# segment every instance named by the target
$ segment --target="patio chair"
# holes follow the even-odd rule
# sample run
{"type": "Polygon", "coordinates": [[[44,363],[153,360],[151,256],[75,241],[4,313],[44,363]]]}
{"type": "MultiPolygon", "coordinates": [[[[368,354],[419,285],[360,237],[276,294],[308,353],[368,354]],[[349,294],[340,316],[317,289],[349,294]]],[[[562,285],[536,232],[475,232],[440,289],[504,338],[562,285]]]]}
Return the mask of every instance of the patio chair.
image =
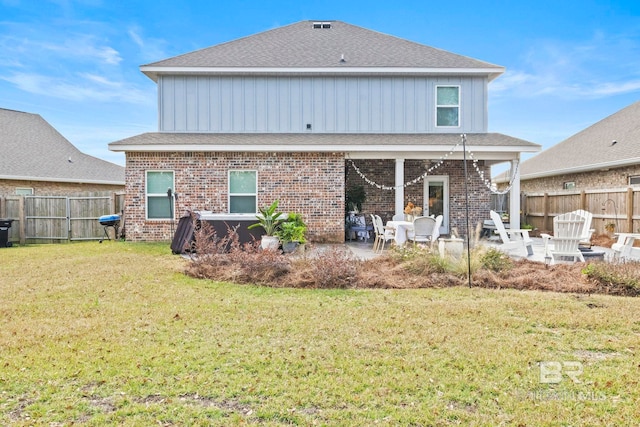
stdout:
{"type": "Polygon", "coordinates": [[[433,237],[434,233],[438,233],[439,236],[439,231],[435,231],[436,225],[436,219],[426,216],[424,217],[419,217],[414,220],[414,228],[413,232],[408,235],[408,240],[414,241],[414,245],[417,243],[428,243],[431,245],[433,242],[433,237]]]}
{"type": "Polygon", "coordinates": [[[383,233],[379,230],[376,218],[374,214],[370,214],[371,219],[373,226],[374,235],[375,237],[373,245],[373,251],[376,252],[381,241],[381,236],[383,233]]]}
{"type": "Polygon", "coordinates": [[[440,227],[442,226],[443,220],[443,215],[439,215],[435,217],[435,221],[434,230],[432,236],[432,243],[431,241],[432,247],[435,242],[436,242],[440,235],[440,227]]]}
{"type": "Polygon", "coordinates": [[[583,246],[591,247],[591,242],[590,240],[592,235],[596,230],[591,228],[593,216],[590,212],[580,209],[573,212],[584,217],[585,219],[585,223],[584,228],[582,232],[581,241],[578,243],[583,246]]]}
{"type": "Polygon", "coordinates": [[[640,234],[628,233],[617,233],[618,238],[616,243],[612,244],[611,248],[613,251],[612,255],[614,260],[640,260],[640,248],[635,248],[634,245],[635,241],[640,239],[640,234]]]}
{"type": "Polygon", "coordinates": [[[384,249],[385,243],[390,240],[395,240],[395,231],[393,228],[385,226],[380,216],[379,215],[375,215],[376,224],[380,233],[378,252],[382,252],[384,249]]]}
{"type": "Polygon", "coordinates": [[[526,250],[527,256],[533,255],[532,241],[529,236],[529,230],[523,229],[506,229],[499,214],[491,209],[490,216],[494,223],[495,231],[500,237],[502,243],[498,248],[507,252],[512,250],[521,248],[526,250]]]}
{"type": "Polygon", "coordinates": [[[584,257],[579,248],[579,244],[583,237],[583,231],[586,221],[585,217],[575,212],[569,212],[555,217],[553,221],[554,236],[545,233],[541,234],[545,244],[545,261],[548,259],[554,263],[560,261],[576,262],[578,260],[584,263],[584,257]],[[550,242],[553,242],[553,250],[550,246],[550,242]]]}

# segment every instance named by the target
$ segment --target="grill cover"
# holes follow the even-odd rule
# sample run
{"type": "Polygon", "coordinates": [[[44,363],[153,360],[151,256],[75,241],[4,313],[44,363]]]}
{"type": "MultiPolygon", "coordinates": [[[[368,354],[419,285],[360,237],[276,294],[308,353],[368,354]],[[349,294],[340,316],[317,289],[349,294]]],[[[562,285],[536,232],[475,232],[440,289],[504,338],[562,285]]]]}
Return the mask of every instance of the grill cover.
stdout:
{"type": "Polygon", "coordinates": [[[120,221],[120,215],[116,214],[113,214],[109,215],[104,215],[99,217],[99,221],[101,225],[113,225],[118,222],[120,221]]]}

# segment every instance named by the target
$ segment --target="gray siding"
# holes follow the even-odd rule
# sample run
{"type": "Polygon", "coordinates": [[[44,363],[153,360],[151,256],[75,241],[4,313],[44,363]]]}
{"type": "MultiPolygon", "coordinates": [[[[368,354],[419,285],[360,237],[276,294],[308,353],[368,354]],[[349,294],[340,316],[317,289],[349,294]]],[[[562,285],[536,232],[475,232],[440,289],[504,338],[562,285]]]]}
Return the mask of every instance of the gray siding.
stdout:
{"type": "Polygon", "coordinates": [[[159,81],[159,130],[169,132],[264,132],[291,133],[308,132],[306,125],[311,124],[311,132],[328,133],[378,133],[487,132],[487,79],[479,77],[428,78],[424,77],[268,77],[162,76],[159,81]],[[435,128],[435,89],[437,85],[461,85],[461,126],[457,128],[435,128]]]}

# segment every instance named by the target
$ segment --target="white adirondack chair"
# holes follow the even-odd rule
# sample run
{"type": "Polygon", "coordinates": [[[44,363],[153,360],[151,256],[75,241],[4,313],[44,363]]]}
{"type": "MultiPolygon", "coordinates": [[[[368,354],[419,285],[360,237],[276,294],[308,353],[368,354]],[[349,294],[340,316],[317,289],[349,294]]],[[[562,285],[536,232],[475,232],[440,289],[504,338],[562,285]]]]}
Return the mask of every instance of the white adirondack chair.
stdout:
{"type": "Polygon", "coordinates": [[[527,257],[533,255],[532,241],[529,236],[529,230],[523,229],[506,229],[499,214],[491,209],[490,215],[496,229],[495,231],[500,237],[502,243],[499,247],[501,250],[508,251],[521,248],[526,250],[527,257]]]}
{"type": "Polygon", "coordinates": [[[583,237],[583,232],[586,222],[586,218],[575,212],[569,212],[555,217],[553,221],[554,225],[554,235],[541,234],[544,240],[545,246],[545,259],[549,259],[554,263],[560,261],[567,261],[570,257],[572,262],[579,260],[584,262],[584,258],[579,248],[579,244],[583,237]],[[553,248],[549,245],[553,241],[553,248]]]}
{"type": "Polygon", "coordinates": [[[572,212],[579,214],[585,218],[585,224],[582,233],[581,240],[578,244],[591,247],[591,242],[590,240],[592,235],[596,230],[591,228],[593,216],[590,212],[581,209],[572,212]]]}
{"type": "Polygon", "coordinates": [[[640,239],[640,234],[634,233],[618,233],[618,239],[616,243],[612,244],[613,256],[613,260],[640,260],[640,248],[634,247],[635,241],[640,239]]]}

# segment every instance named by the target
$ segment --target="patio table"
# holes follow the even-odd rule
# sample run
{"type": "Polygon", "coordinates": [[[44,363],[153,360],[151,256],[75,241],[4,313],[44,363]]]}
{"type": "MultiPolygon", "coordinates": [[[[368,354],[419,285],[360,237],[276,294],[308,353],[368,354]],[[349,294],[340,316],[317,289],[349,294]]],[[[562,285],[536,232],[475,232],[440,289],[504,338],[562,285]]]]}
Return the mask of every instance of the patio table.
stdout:
{"type": "Polygon", "coordinates": [[[408,240],[407,233],[409,231],[413,231],[414,227],[413,222],[405,221],[387,221],[386,226],[395,229],[395,234],[394,238],[396,245],[402,246],[408,240]]]}

